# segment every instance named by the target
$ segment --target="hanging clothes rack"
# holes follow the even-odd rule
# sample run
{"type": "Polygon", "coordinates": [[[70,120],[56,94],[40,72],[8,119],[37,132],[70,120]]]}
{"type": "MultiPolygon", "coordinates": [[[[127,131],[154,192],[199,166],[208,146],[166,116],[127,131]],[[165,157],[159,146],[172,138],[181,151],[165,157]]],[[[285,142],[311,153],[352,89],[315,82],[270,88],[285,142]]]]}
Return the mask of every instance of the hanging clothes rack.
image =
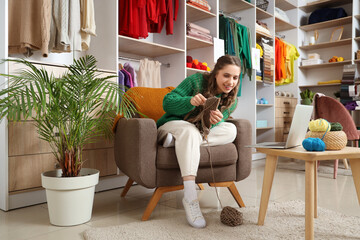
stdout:
{"type": "MultiPolygon", "coordinates": [[[[140,62],[140,59],[133,58],[120,56],[117,58],[120,59],[130,61],[140,62]]],[[[170,63],[161,63],[161,66],[165,66],[169,68],[170,68],[170,63]]]]}
{"type": "Polygon", "coordinates": [[[226,12],[222,10],[219,10],[219,14],[221,14],[225,16],[226,17],[231,18],[235,20],[240,21],[241,19],[241,17],[237,16],[234,15],[226,12]]]}
{"type": "Polygon", "coordinates": [[[275,36],[282,39],[285,39],[285,35],[284,35],[277,33],[276,32],[275,36]]]}

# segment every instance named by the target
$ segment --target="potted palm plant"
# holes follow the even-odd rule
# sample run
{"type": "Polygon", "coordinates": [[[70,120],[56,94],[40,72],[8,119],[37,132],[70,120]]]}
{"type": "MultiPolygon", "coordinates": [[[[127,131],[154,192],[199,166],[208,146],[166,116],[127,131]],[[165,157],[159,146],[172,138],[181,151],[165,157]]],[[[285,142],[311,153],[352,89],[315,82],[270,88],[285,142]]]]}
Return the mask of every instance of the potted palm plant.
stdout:
{"type": "Polygon", "coordinates": [[[89,221],[91,217],[95,186],[98,182],[99,176],[99,170],[82,168],[83,162],[83,150],[85,145],[93,142],[103,136],[108,137],[112,136],[111,126],[116,112],[128,117],[136,111],[128,98],[120,100],[122,92],[116,82],[110,81],[115,75],[102,78],[96,68],[96,59],[92,56],[86,56],[74,61],[70,66],[66,66],[67,72],[60,77],[56,77],[42,68],[38,68],[27,60],[15,59],[5,60],[23,64],[25,68],[15,75],[0,74],[7,77],[7,87],[0,91],[0,119],[7,117],[11,122],[29,118],[33,120],[41,139],[49,143],[53,154],[60,168],[53,171],[43,173],[41,177],[43,186],[46,190],[50,221],[53,225],[68,226],[80,224],[89,221]]]}

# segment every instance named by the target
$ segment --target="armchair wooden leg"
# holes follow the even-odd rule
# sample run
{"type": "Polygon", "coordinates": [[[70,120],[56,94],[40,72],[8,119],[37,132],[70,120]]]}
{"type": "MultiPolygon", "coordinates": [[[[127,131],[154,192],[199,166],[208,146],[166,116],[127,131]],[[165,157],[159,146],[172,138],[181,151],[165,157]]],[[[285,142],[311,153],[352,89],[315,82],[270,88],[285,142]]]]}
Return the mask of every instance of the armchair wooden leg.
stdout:
{"type": "Polygon", "coordinates": [[[197,184],[200,190],[204,190],[204,186],[201,184],[197,184]]]}
{"type": "Polygon", "coordinates": [[[121,194],[121,197],[125,197],[125,196],[132,185],[134,181],[133,180],[129,178],[121,194]]]}
{"type": "MultiPolygon", "coordinates": [[[[230,192],[234,198],[237,203],[238,203],[239,207],[245,207],[245,205],[237,189],[235,183],[231,181],[232,182],[222,182],[216,183],[216,187],[227,187],[230,192]]],[[[209,186],[214,187],[215,187],[215,184],[213,183],[209,183],[209,186]]]]}
{"type": "Polygon", "coordinates": [[[160,187],[156,188],[156,189],[153,194],[142,217],[142,221],[144,221],[148,220],[148,219],[156,206],[161,197],[163,193],[180,190],[184,188],[184,186],[183,185],[180,185],[176,186],[172,186],[160,187]]]}

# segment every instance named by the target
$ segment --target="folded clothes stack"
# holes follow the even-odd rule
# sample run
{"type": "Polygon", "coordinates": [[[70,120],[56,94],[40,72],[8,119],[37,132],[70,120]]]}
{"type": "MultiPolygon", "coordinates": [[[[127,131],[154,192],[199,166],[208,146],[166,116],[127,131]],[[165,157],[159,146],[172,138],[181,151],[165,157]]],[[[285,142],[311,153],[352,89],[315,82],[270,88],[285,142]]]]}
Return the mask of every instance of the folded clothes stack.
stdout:
{"type": "Polygon", "coordinates": [[[211,8],[207,1],[205,0],[187,0],[187,3],[194,6],[210,12],[211,8]]]}
{"type": "Polygon", "coordinates": [[[190,36],[206,41],[213,43],[212,42],[212,37],[210,34],[210,30],[207,29],[193,23],[187,23],[187,35],[190,36]]]}
{"type": "Polygon", "coordinates": [[[262,33],[267,35],[271,35],[271,34],[267,26],[267,24],[258,20],[256,22],[256,32],[262,33]]]}

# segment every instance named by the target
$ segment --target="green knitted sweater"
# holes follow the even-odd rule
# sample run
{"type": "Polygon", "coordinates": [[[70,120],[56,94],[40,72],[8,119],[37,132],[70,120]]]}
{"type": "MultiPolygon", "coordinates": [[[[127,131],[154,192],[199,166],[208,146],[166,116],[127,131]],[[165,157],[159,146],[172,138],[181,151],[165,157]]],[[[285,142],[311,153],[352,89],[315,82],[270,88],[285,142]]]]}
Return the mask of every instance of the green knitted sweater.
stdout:
{"type": "MultiPolygon", "coordinates": [[[[207,83],[204,79],[202,74],[198,73],[190,76],[185,79],[172,91],[165,96],[163,100],[163,108],[165,113],[157,122],[157,128],[169,121],[178,120],[183,120],[187,113],[188,113],[195,108],[190,102],[191,98],[198,93],[202,93],[204,88],[207,83]]],[[[216,124],[212,125],[213,127],[225,121],[235,109],[237,104],[237,98],[235,102],[228,110],[223,111],[223,119],[216,124]]],[[[217,97],[221,97],[220,93],[217,97]]],[[[220,110],[221,105],[218,109],[220,110]]]]}

